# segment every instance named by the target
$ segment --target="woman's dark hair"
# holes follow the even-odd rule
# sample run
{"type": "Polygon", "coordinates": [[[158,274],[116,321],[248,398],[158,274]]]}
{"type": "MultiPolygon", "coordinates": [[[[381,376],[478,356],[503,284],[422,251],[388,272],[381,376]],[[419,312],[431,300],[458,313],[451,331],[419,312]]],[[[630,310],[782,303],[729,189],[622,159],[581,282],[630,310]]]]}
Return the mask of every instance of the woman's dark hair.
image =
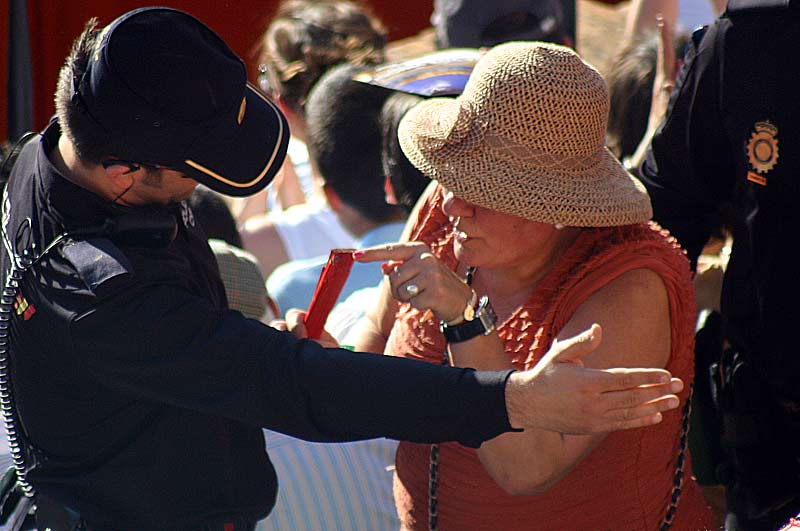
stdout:
{"type": "Polygon", "coordinates": [[[384,174],[389,177],[398,203],[409,214],[426,187],[430,183],[430,179],[417,169],[407,158],[400,147],[398,136],[398,127],[401,120],[408,111],[423,99],[407,93],[395,93],[387,99],[383,106],[380,119],[382,132],[382,165],[384,174]]]}
{"type": "MultiPolygon", "coordinates": [[[[608,84],[610,97],[610,109],[608,123],[608,146],[617,158],[622,159],[634,153],[646,130],[649,117],[658,52],[658,35],[654,32],[649,32],[642,35],[617,55],[608,71],[606,78],[608,84]]],[[[685,33],[676,35],[675,42],[676,57],[680,58],[688,38],[685,33]]]]}
{"type": "Polygon", "coordinates": [[[360,65],[378,64],[384,60],[384,52],[387,41],[387,33],[382,23],[364,6],[354,0],[283,0],[274,17],[262,36],[258,49],[259,59],[259,82],[266,92],[279,96],[296,110],[302,111],[307,94],[315,82],[331,67],[341,63],[360,65]]]}

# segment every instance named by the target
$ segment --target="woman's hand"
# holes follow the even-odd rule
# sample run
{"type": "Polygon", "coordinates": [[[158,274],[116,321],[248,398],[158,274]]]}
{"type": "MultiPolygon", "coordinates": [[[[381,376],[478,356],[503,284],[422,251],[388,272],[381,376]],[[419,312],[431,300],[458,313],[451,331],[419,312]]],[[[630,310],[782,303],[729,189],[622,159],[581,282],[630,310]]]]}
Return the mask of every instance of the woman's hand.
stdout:
{"type": "MultiPolygon", "coordinates": [[[[307,330],[305,326],[305,320],[306,312],[298,309],[291,309],[286,313],[285,320],[275,320],[270,322],[270,326],[282,331],[289,331],[296,337],[300,339],[304,339],[308,338],[307,330]]],[[[338,348],[340,344],[327,331],[323,330],[320,339],[314,340],[324,347],[329,348],[338,348]]]]}
{"type": "Polygon", "coordinates": [[[437,319],[443,321],[453,321],[462,315],[466,306],[472,299],[472,290],[468,285],[431,253],[427,245],[420,242],[407,242],[382,245],[356,251],[353,256],[357,262],[366,262],[383,261],[382,270],[389,280],[392,296],[399,301],[408,302],[415,308],[422,310],[431,310],[437,319]]]}

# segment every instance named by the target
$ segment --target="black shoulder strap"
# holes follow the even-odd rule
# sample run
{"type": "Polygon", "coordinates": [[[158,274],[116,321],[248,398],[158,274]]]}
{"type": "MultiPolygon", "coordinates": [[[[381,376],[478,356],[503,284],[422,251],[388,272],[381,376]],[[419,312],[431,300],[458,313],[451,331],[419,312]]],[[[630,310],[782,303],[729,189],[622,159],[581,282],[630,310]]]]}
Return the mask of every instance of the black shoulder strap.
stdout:
{"type": "Polygon", "coordinates": [[[748,12],[782,10],[788,9],[793,0],[729,0],[727,5],[726,12],[728,15],[737,14],[748,12]]]}
{"type": "Polygon", "coordinates": [[[112,241],[106,238],[94,238],[83,240],[71,241],[63,246],[63,255],[71,263],[86,286],[92,292],[97,294],[101,287],[109,281],[123,277],[128,277],[132,272],[132,267],[127,257],[112,241]]]}

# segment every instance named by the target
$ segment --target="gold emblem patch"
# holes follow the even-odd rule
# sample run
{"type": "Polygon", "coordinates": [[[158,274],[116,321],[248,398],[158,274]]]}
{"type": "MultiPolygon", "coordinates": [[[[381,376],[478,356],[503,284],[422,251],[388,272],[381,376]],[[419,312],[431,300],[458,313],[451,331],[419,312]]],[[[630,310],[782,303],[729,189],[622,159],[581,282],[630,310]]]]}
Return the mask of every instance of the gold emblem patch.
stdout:
{"type": "Polygon", "coordinates": [[[767,180],[764,175],[775,167],[779,156],[777,133],[779,129],[768,121],[759,121],[754,126],[754,130],[747,145],[747,150],[749,165],[753,171],[749,171],[747,176],[748,180],[764,186],[767,186],[767,180]]]}

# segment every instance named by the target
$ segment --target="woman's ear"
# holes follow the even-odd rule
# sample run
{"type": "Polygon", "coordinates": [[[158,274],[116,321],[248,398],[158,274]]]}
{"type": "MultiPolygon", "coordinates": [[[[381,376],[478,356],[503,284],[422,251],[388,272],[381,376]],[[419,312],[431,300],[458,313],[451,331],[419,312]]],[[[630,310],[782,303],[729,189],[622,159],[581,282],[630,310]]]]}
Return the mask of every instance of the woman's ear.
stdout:
{"type": "Polygon", "coordinates": [[[291,128],[292,123],[296,122],[298,114],[297,110],[291,105],[280,95],[276,95],[272,97],[273,101],[278,108],[284,115],[289,123],[291,128]]]}
{"type": "Polygon", "coordinates": [[[276,95],[273,99],[273,101],[286,118],[289,125],[290,132],[292,136],[304,142],[307,142],[307,135],[304,116],[302,109],[299,109],[288,102],[280,95],[276,95]]]}

